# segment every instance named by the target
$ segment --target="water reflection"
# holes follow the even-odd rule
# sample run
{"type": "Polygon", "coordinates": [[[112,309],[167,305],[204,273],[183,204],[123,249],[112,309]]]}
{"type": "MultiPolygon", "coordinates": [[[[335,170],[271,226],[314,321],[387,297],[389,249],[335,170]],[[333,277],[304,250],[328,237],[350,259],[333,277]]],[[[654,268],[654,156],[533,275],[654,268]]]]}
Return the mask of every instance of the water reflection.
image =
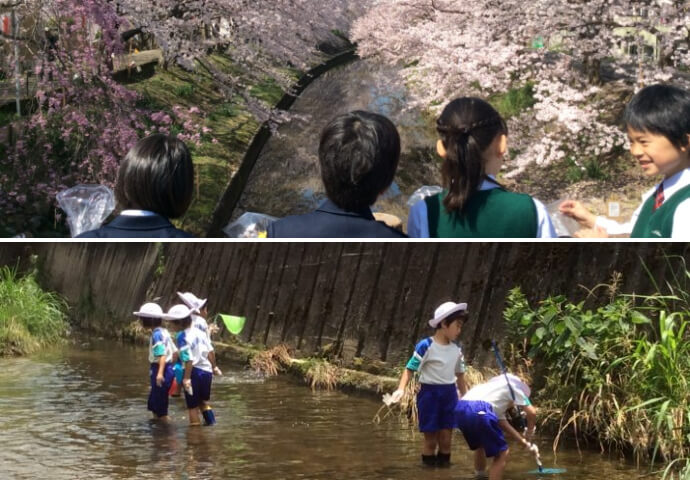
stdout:
{"type": "MultiPolygon", "coordinates": [[[[0,360],[0,412],[0,469],[2,479],[88,479],[161,478],[180,479],[213,478],[273,480],[286,479],[445,479],[472,478],[472,459],[460,435],[455,436],[451,470],[427,470],[419,464],[420,436],[391,420],[376,426],[370,422],[379,405],[376,400],[332,392],[313,392],[292,379],[276,378],[265,381],[248,372],[221,364],[227,374],[213,383],[212,402],[219,423],[213,427],[188,427],[183,399],[171,398],[171,424],[153,423],[146,408],[148,373],[145,349],[115,344],[97,342],[85,348],[71,348],[38,357],[0,360]]],[[[545,467],[564,466],[568,473],[547,477],[555,479],[625,480],[638,473],[631,466],[590,453],[581,458],[575,451],[560,452],[557,466],[549,452],[550,439],[540,440],[545,467]]],[[[526,473],[534,468],[534,462],[515,447],[505,479],[535,479],[539,476],[526,473]]]]}

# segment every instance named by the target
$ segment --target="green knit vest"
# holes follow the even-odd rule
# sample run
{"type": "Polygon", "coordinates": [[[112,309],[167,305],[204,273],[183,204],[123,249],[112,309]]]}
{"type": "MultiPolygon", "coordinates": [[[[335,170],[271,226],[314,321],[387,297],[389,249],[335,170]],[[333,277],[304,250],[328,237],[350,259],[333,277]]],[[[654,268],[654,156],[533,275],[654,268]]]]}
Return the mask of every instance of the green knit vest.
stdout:
{"type": "Polygon", "coordinates": [[[670,238],[673,230],[673,219],[675,211],[679,204],[685,200],[690,199],[690,184],[679,190],[669,198],[655,211],[653,209],[655,201],[655,194],[652,194],[644,203],[631,234],[631,238],[670,238]]]}
{"type": "Polygon", "coordinates": [[[538,224],[536,207],[532,199],[529,195],[510,192],[500,188],[486,190],[482,190],[473,194],[466,205],[462,214],[456,212],[448,213],[442,203],[447,191],[425,198],[429,228],[430,237],[435,238],[537,238],[538,224]]]}

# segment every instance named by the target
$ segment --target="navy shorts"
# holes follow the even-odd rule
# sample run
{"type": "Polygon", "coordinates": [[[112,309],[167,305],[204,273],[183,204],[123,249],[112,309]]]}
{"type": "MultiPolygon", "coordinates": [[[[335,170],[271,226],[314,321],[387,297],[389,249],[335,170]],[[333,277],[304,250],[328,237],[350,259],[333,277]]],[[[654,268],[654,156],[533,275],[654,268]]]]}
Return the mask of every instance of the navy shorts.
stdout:
{"type": "Polygon", "coordinates": [[[471,450],[475,450],[479,448],[483,448],[487,457],[494,457],[503,451],[508,449],[508,445],[506,441],[502,430],[499,425],[497,417],[493,410],[492,405],[484,401],[476,400],[459,400],[456,405],[455,412],[456,427],[461,430],[471,450]]]}
{"type": "Polygon", "coordinates": [[[191,373],[191,380],[193,395],[190,396],[185,389],[185,400],[188,409],[198,408],[202,402],[208,402],[210,399],[213,374],[211,372],[207,372],[198,368],[194,367],[191,373]]]}
{"type": "Polygon", "coordinates": [[[455,426],[454,410],[458,400],[456,384],[438,385],[422,384],[420,390],[417,395],[417,402],[419,422],[419,431],[427,433],[437,432],[444,429],[453,429],[455,426]]]}
{"type": "Polygon", "coordinates": [[[164,380],[162,386],[158,387],[156,383],[156,379],[159,367],[158,363],[150,363],[150,377],[151,389],[148,400],[148,410],[149,410],[159,417],[168,415],[168,392],[171,387],[174,376],[172,365],[169,363],[166,364],[164,370],[164,380]]]}

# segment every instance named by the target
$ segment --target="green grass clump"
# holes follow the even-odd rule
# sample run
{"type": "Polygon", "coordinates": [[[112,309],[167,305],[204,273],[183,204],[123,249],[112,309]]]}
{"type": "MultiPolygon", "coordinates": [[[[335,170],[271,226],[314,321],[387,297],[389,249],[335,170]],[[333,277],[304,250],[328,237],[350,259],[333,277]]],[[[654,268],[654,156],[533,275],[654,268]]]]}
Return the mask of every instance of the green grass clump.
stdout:
{"type": "Polygon", "coordinates": [[[65,335],[68,329],[65,312],[66,304],[60,297],[55,294],[44,291],[37,283],[33,274],[18,278],[16,271],[5,266],[0,269],[0,355],[18,355],[32,353],[45,346],[56,343],[65,335]]]}
{"type": "Polygon", "coordinates": [[[534,90],[533,83],[529,82],[522,86],[509,89],[507,92],[491,96],[489,101],[501,115],[506,120],[515,116],[532,107],[536,102],[534,95],[534,90]]]}

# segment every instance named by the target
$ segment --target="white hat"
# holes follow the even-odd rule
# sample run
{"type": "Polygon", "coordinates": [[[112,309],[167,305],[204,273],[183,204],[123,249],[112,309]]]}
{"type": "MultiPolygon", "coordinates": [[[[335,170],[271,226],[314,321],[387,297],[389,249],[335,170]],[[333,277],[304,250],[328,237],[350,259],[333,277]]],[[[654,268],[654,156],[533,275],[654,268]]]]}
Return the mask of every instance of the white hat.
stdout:
{"type": "Polygon", "coordinates": [[[163,309],[156,303],[150,302],[142,305],[139,309],[140,310],[132,313],[136,316],[151,318],[162,318],[164,314],[163,309]]]}
{"type": "Polygon", "coordinates": [[[186,306],[187,305],[190,309],[198,311],[206,305],[208,299],[200,299],[190,292],[177,292],[177,294],[186,306]]]}
{"type": "Polygon", "coordinates": [[[166,314],[162,317],[167,320],[181,320],[186,318],[190,316],[194,312],[190,308],[185,305],[181,304],[177,304],[170,308],[166,314]]]}
{"type": "Polygon", "coordinates": [[[448,317],[457,312],[467,312],[467,303],[462,303],[446,302],[437,307],[434,313],[434,318],[430,319],[428,322],[431,327],[436,328],[440,323],[444,319],[448,317]]]}

